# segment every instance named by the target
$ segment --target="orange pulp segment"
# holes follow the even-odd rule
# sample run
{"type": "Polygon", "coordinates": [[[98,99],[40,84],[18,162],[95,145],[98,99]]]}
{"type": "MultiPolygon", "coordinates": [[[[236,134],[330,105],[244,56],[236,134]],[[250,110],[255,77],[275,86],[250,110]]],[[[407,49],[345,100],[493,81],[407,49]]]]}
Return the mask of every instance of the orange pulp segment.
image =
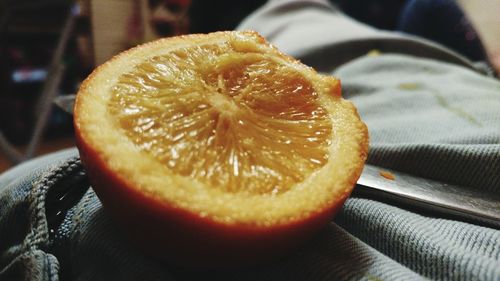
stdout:
{"type": "Polygon", "coordinates": [[[325,109],[320,105],[316,91],[309,81],[298,71],[265,54],[241,51],[229,41],[216,44],[184,47],[163,55],[153,57],[136,66],[131,72],[121,75],[108,103],[109,110],[123,131],[141,150],[150,154],[170,169],[183,176],[188,176],[205,183],[208,188],[217,188],[227,192],[240,192],[254,194],[270,193],[275,194],[285,192],[325,164],[329,156],[328,151],[332,130],[332,123],[325,109]]]}
{"type": "MultiPolygon", "coordinates": [[[[361,171],[366,158],[368,143],[367,129],[351,103],[340,97],[340,82],[335,78],[318,74],[312,69],[281,53],[254,32],[221,32],[204,35],[194,35],[158,40],[124,52],[100,67],[84,82],[78,94],[75,109],[75,128],[82,159],[94,178],[102,178],[125,190],[138,191],[167,208],[182,210],[211,222],[227,225],[240,225],[265,227],[289,224],[330,212],[349,195],[361,171]]],[[[107,194],[118,193],[96,185],[96,193],[107,194]]]]}

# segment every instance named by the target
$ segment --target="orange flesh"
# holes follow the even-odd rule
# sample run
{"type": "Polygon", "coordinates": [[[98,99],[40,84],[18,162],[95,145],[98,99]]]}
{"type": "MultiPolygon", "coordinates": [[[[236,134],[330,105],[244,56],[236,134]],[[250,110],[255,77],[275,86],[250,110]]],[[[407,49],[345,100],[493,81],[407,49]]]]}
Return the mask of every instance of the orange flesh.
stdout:
{"type": "Polygon", "coordinates": [[[395,180],[395,176],[391,173],[386,171],[380,171],[379,174],[384,178],[390,180],[395,180]]]}
{"type": "Polygon", "coordinates": [[[211,187],[232,193],[241,192],[252,194],[280,194],[303,180],[327,163],[332,129],[332,124],[325,109],[319,105],[318,96],[311,84],[299,72],[263,54],[255,52],[239,52],[230,42],[179,49],[153,58],[137,66],[132,72],[122,75],[115,87],[107,107],[127,136],[143,151],[149,154],[178,174],[195,178],[211,187]]]}

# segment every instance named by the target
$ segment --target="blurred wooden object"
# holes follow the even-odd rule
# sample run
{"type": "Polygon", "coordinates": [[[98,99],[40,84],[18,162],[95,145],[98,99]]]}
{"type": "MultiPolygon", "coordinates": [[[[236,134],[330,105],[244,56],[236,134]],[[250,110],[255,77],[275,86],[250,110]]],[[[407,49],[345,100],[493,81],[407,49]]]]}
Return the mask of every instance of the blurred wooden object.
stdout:
{"type": "Polygon", "coordinates": [[[131,19],[134,12],[134,5],[133,1],[127,0],[91,0],[91,15],[95,64],[99,65],[103,63],[119,52],[125,49],[127,45],[128,20],[131,19]]]}
{"type": "Polygon", "coordinates": [[[159,1],[153,4],[146,0],[91,0],[90,11],[92,24],[95,64],[100,65],[118,53],[135,45],[154,40],[163,36],[170,36],[188,33],[189,21],[187,13],[191,0],[169,0],[159,1]]]}
{"type": "Polygon", "coordinates": [[[141,14],[141,24],[143,28],[143,33],[145,43],[146,42],[151,41],[158,38],[158,37],[153,30],[153,29],[150,23],[151,16],[151,11],[148,4],[148,0],[134,0],[140,2],[141,14]]]}
{"type": "Polygon", "coordinates": [[[85,17],[91,16],[90,15],[90,0],[78,0],[74,1],[79,5],[80,9],[80,16],[85,17]]]}

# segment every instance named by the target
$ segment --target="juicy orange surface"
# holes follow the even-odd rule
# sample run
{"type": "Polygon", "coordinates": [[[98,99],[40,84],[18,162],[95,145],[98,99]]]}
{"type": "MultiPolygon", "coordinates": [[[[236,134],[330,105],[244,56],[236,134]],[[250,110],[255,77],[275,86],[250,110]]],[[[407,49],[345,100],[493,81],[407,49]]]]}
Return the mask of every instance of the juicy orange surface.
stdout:
{"type": "Polygon", "coordinates": [[[234,31],[166,38],[135,47],[118,55],[95,70],[81,86],[76,99],[74,119],[76,139],[82,161],[87,170],[92,186],[109,213],[144,252],[164,261],[186,266],[211,267],[254,264],[288,253],[329,223],[350,194],[362,170],[368,147],[368,133],[353,104],[341,98],[340,82],[333,77],[322,75],[279,51],[253,31],[234,31]]]}
{"type": "Polygon", "coordinates": [[[138,147],[180,175],[193,177],[211,188],[233,193],[241,192],[255,194],[278,194],[286,191],[295,184],[301,182],[328,162],[332,123],[327,111],[319,104],[318,95],[311,84],[298,71],[263,53],[241,52],[229,42],[222,42],[181,48],[163,55],[155,56],[137,65],[132,71],[122,75],[112,90],[112,95],[107,105],[109,112],[116,117],[119,126],[138,147]]]}
{"type": "Polygon", "coordinates": [[[142,45],[122,53],[95,70],[82,85],[77,96],[75,108],[75,130],[81,155],[97,193],[106,205],[129,206],[139,202],[142,195],[154,206],[173,216],[175,212],[181,211],[210,225],[216,223],[223,229],[237,225],[252,228],[265,229],[273,226],[290,227],[328,218],[349,195],[366,159],[368,139],[367,130],[352,103],[341,98],[339,81],[333,77],[319,74],[312,69],[281,53],[255,32],[248,31],[190,35],[163,39],[142,45]],[[118,200],[120,192],[128,195],[118,200]]]}

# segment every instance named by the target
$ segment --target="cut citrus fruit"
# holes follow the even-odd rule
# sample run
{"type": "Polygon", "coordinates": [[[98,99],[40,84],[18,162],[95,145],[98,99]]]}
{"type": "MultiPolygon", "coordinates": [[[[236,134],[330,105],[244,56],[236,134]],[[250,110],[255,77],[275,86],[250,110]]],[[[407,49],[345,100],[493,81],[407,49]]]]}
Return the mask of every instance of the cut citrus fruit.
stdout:
{"type": "Polygon", "coordinates": [[[351,103],[341,98],[339,81],[332,77],[320,75],[312,69],[281,53],[256,33],[248,32],[221,32],[204,35],[191,35],[164,39],[142,45],[122,53],[95,70],[83,84],[78,94],[75,109],[75,124],[78,147],[94,188],[104,206],[134,240],[147,252],[167,261],[190,266],[224,266],[258,262],[288,251],[324,226],[347,198],[360,174],[367,154],[367,130],[351,103]]]}

